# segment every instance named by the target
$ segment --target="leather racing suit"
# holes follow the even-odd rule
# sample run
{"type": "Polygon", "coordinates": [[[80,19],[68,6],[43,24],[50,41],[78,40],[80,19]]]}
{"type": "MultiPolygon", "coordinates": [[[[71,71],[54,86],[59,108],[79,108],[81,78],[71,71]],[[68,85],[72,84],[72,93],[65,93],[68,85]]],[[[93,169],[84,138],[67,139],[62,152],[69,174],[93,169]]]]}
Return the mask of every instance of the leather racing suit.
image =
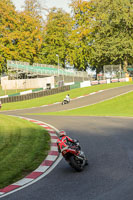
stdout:
{"type": "Polygon", "coordinates": [[[76,143],[74,142],[76,141],[67,136],[60,136],[58,140],[57,141],[58,151],[61,153],[63,149],[64,151],[65,147],[68,147],[70,142],[72,143],[76,143]]]}

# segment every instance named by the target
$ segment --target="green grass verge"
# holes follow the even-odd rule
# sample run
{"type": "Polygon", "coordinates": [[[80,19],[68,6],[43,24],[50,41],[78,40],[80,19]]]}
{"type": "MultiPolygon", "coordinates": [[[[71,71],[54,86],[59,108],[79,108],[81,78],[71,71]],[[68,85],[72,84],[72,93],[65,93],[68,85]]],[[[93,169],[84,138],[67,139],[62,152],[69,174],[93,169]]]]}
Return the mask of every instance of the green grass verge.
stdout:
{"type": "Polygon", "coordinates": [[[115,83],[99,85],[88,87],[83,88],[73,89],[72,90],[60,93],[48,96],[46,96],[39,98],[23,101],[11,103],[7,103],[2,105],[2,110],[6,110],[21,109],[27,108],[36,107],[44,105],[51,104],[58,102],[61,102],[69,92],[70,98],[75,98],[79,96],[86,95],[90,93],[95,92],[100,90],[104,90],[117,87],[129,85],[133,84],[133,82],[124,82],[122,83],[115,83]]]}
{"type": "Polygon", "coordinates": [[[110,100],[107,100],[103,102],[92,105],[85,107],[80,108],[66,111],[53,112],[45,113],[38,113],[34,115],[54,115],[71,116],[122,116],[133,117],[133,92],[129,92],[128,94],[122,95],[118,97],[114,98],[110,100]]]}
{"type": "Polygon", "coordinates": [[[25,120],[14,117],[4,116],[6,115],[0,115],[0,188],[2,188],[19,180],[37,168],[47,155],[50,147],[50,137],[47,131],[43,128],[37,125],[32,123],[25,120]]]}

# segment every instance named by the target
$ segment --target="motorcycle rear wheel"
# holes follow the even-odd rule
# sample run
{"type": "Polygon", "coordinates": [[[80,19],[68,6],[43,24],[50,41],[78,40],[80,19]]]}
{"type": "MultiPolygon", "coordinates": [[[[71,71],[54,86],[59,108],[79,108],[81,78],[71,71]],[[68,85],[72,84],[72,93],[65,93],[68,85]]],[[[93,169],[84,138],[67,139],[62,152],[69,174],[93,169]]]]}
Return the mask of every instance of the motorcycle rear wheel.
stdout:
{"type": "Polygon", "coordinates": [[[74,156],[71,156],[70,159],[70,164],[76,171],[81,172],[83,169],[83,165],[78,163],[74,156]]]}

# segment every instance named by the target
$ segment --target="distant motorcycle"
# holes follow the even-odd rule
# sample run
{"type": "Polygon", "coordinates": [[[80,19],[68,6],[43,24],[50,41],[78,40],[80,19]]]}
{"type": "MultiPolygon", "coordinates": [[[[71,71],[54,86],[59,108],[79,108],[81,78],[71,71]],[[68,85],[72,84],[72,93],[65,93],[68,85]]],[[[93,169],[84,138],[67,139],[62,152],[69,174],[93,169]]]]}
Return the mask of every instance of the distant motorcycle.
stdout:
{"type": "Polygon", "coordinates": [[[62,102],[62,105],[67,104],[71,101],[67,101],[65,98],[62,102]]]}
{"type": "Polygon", "coordinates": [[[79,172],[83,170],[85,165],[88,165],[88,162],[83,151],[81,151],[81,148],[78,141],[74,144],[70,142],[69,146],[65,147],[63,147],[65,148],[61,150],[62,155],[65,159],[70,165],[73,168],[77,171],[79,172]]]}

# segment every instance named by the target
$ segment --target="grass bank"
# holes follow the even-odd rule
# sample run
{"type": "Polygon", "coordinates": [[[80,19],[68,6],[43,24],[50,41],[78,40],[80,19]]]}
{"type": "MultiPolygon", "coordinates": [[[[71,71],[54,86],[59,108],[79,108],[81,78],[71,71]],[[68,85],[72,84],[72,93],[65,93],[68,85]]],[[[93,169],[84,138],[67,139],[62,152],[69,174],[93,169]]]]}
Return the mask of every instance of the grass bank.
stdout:
{"type": "Polygon", "coordinates": [[[6,115],[0,115],[0,188],[2,188],[6,186],[19,180],[37,168],[47,155],[50,147],[50,137],[47,131],[44,130],[44,128],[32,123],[25,120],[14,117],[4,116],[6,115]]]}
{"type": "Polygon", "coordinates": [[[90,94],[90,93],[95,92],[100,90],[104,90],[117,87],[129,85],[133,84],[133,82],[124,82],[122,83],[115,83],[99,85],[88,87],[83,88],[73,89],[72,90],[60,93],[48,96],[46,96],[39,98],[23,101],[20,102],[8,103],[2,105],[2,110],[6,110],[21,109],[27,108],[36,107],[40,106],[54,103],[59,102],[61,102],[69,92],[70,98],[75,98],[79,96],[90,94]]]}
{"type": "MultiPolygon", "coordinates": [[[[118,97],[114,98],[110,100],[106,100],[106,101],[85,107],[71,110],[65,111],[56,112],[44,113],[40,113],[39,115],[54,115],[71,116],[122,116],[133,117],[133,92],[129,92],[128,94],[122,95],[118,97]]],[[[38,113],[36,114],[38,115],[38,113]]]]}

